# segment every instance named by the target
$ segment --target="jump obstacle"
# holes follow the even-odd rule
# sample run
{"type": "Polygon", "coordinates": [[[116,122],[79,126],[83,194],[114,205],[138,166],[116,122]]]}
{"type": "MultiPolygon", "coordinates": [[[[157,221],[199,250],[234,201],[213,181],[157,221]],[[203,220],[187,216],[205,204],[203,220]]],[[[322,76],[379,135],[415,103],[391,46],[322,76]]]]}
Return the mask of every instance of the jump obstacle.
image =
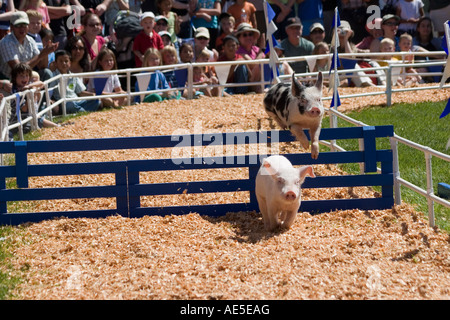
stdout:
{"type": "MultiPolygon", "coordinates": [[[[202,215],[219,216],[231,212],[259,211],[254,189],[254,181],[262,161],[268,154],[158,159],[33,165],[28,163],[28,154],[34,153],[68,152],[131,149],[172,148],[180,146],[180,140],[192,146],[206,146],[217,143],[233,147],[240,144],[267,144],[273,142],[291,142],[295,139],[289,131],[272,130],[249,132],[198,134],[155,136],[46,141],[30,141],[0,142],[0,154],[14,154],[16,164],[0,166],[0,225],[16,225],[27,222],[37,222],[58,217],[79,218],[83,217],[96,218],[119,214],[124,217],[135,218],[147,215],[179,215],[196,212],[202,215]],[[219,168],[248,168],[248,179],[141,184],[139,180],[140,172],[183,170],[216,169],[219,168]],[[8,212],[7,203],[11,201],[23,201],[67,199],[78,198],[116,198],[116,209],[18,213],[8,212]],[[201,193],[232,192],[237,191],[250,191],[250,203],[222,203],[188,206],[141,207],[141,196],[201,193]],[[29,188],[28,178],[39,176],[91,175],[92,174],[115,174],[115,185],[50,188],[29,188]],[[15,178],[17,187],[10,187],[7,179],[15,178]]],[[[319,176],[313,179],[306,179],[301,188],[322,188],[372,186],[381,186],[381,197],[368,198],[320,200],[303,200],[299,211],[307,211],[314,214],[336,210],[357,209],[367,210],[376,209],[389,209],[394,205],[393,190],[393,157],[392,150],[377,150],[376,138],[393,137],[393,126],[365,126],[363,127],[331,128],[321,130],[320,140],[360,139],[365,143],[362,151],[321,152],[318,159],[312,159],[309,153],[283,154],[295,165],[305,165],[355,163],[364,163],[364,174],[332,176],[319,176]],[[377,173],[377,163],[381,163],[381,173],[377,173]]]]}

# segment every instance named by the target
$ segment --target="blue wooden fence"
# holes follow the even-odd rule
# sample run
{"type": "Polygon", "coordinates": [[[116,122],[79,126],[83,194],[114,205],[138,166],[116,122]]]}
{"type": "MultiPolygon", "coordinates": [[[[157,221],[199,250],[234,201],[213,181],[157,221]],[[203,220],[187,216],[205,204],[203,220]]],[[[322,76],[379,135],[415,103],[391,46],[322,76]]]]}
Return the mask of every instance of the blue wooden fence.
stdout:
{"type": "MultiPolygon", "coordinates": [[[[215,216],[230,212],[259,210],[254,192],[254,181],[262,159],[268,155],[250,155],[214,157],[136,160],[104,162],[32,165],[28,163],[28,153],[72,152],[81,151],[180,147],[180,141],[192,146],[207,146],[214,143],[214,137],[225,144],[241,144],[295,141],[289,131],[260,131],[252,132],[182,135],[177,137],[169,136],[132,137],[72,140],[0,142],[0,154],[15,154],[15,165],[0,166],[0,224],[18,224],[26,222],[35,222],[56,217],[104,217],[117,214],[127,217],[140,217],[146,215],[186,214],[192,212],[215,216]],[[7,208],[7,201],[20,201],[103,197],[116,198],[116,209],[26,213],[8,213],[7,208]],[[139,180],[139,172],[154,171],[189,170],[225,168],[237,168],[248,167],[248,179],[141,184],[139,180]],[[188,193],[204,193],[250,191],[250,202],[189,206],[141,207],[140,196],[180,194],[184,191],[188,193]],[[42,176],[90,175],[90,174],[115,174],[115,185],[53,188],[28,188],[28,177],[42,176]],[[6,188],[8,178],[16,178],[17,188],[6,188]]],[[[337,176],[321,176],[314,179],[306,179],[302,188],[321,188],[363,186],[382,186],[382,195],[378,198],[320,200],[302,201],[300,210],[313,213],[325,212],[337,209],[382,209],[391,208],[393,204],[393,179],[392,150],[376,150],[376,138],[393,136],[393,126],[322,129],[320,140],[341,139],[364,139],[364,151],[322,152],[316,160],[312,159],[309,153],[284,154],[295,165],[353,163],[364,163],[365,174],[337,176]],[[381,174],[377,173],[377,163],[381,163],[381,174]]]]}

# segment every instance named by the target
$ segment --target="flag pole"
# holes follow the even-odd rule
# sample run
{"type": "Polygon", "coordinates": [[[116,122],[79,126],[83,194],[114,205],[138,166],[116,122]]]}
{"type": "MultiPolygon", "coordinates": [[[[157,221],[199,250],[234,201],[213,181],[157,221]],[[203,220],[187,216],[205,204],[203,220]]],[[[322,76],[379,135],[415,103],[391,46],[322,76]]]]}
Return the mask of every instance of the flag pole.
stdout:
{"type": "Polygon", "coordinates": [[[269,29],[270,30],[269,26],[268,11],[267,6],[268,4],[266,0],[264,0],[264,6],[263,4],[265,18],[266,28],[266,35],[268,40],[269,48],[269,63],[271,67],[273,76],[271,81],[275,80],[278,84],[280,81],[277,75],[277,66],[275,62],[277,59],[278,61],[277,57],[272,56],[274,55],[278,56],[275,50],[274,51],[272,34],[268,34],[269,29]]]}
{"type": "Polygon", "coordinates": [[[450,75],[450,64],[449,66],[450,58],[450,31],[449,20],[448,20],[444,23],[444,27],[445,35],[444,33],[445,39],[445,40],[447,43],[447,49],[449,53],[447,56],[447,62],[444,69],[443,75],[441,79],[440,86],[441,89],[450,75]]]}
{"type": "MultiPolygon", "coordinates": [[[[337,98],[337,88],[338,84],[337,69],[337,62],[338,54],[337,50],[339,42],[338,33],[337,34],[338,18],[338,9],[336,6],[335,10],[334,23],[334,49],[333,47],[334,52],[333,56],[334,62],[334,71],[333,69],[334,74],[333,75],[334,79],[333,84],[333,96],[334,106],[330,106],[330,108],[334,108],[333,107],[337,110],[338,99],[337,98]]],[[[333,128],[337,128],[337,117],[334,113],[330,113],[330,127],[333,128]]],[[[332,140],[330,141],[331,147],[331,151],[336,151],[336,140],[332,140]]]]}

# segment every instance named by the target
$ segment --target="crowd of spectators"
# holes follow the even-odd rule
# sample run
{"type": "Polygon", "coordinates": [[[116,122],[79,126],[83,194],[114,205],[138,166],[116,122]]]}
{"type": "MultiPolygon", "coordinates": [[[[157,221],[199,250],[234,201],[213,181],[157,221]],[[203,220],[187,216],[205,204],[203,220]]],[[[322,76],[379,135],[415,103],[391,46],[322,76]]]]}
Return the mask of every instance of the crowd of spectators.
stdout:
{"type": "MultiPolygon", "coordinates": [[[[266,26],[264,15],[263,1],[189,0],[32,0],[18,1],[0,0],[0,90],[4,95],[13,93],[15,89],[11,76],[17,65],[27,65],[38,74],[42,81],[61,73],[76,73],[89,71],[195,62],[253,60],[267,57],[266,26]]],[[[450,3],[446,0],[267,0],[275,13],[274,21],[278,29],[275,34],[277,55],[286,57],[330,53],[333,30],[332,21],[335,7],[339,8],[341,23],[338,32],[341,52],[380,52],[389,44],[391,51],[401,51],[400,38],[410,46],[402,45],[410,51],[440,51],[445,22],[450,16],[450,3]],[[382,10],[366,10],[374,5],[382,10]],[[382,12],[380,17],[373,13],[382,12]]],[[[168,71],[155,73],[149,80],[147,90],[166,90],[148,97],[136,97],[145,101],[159,101],[165,99],[182,99],[185,92],[171,92],[166,89],[180,86],[175,75],[168,71]]],[[[106,83],[84,79],[73,80],[66,93],[75,96],[122,92],[121,81],[111,78],[106,83]]],[[[259,82],[262,76],[260,66],[253,64],[239,64],[230,68],[226,82],[238,83],[259,82]]],[[[320,59],[316,61],[299,61],[280,64],[279,74],[325,71],[331,66],[328,59],[320,59]]],[[[104,106],[121,107],[125,99],[99,99],[70,104],[71,111],[92,111],[104,106]]],[[[355,67],[361,69],[363,80],[351,81],[350,85],[364,86],[383,85],[383,77],[372,77],[362,69],[386,62],[374,60],[359,60],[355,67]]],[[[241,86],[218,91],[215,87],[198,89],[195,96],[212,96],[261,91],[261,86],[241,86]]],[[[218,84],[218,76],[215,69],[208,66],[194,70],[194,84],[218,84]]],[[[413,76],[415,82],[424,82],[427,78],[413,76]]],[[[385,59],[396,59],[392,52],[385,59]]],[[[410,57],[399,57],[404,61],[412,61],[410,57]]],[[[432,59],[431,54],[417,59],[432,59]]],[[[60,93],[54,92],[54,99],[60,93]]],[[[416,72],[410,68],[408,72],[416,72]]]]}

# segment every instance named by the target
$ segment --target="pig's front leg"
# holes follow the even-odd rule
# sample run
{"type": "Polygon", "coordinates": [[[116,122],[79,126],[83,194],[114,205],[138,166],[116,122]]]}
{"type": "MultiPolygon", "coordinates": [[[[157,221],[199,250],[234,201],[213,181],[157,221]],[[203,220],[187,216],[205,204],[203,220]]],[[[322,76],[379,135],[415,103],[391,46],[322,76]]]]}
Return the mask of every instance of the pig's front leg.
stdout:
{"type": "Polygon", "coordinates": [[[264,197],[256,195],[258,204],[263,220],[264,224],[266,229],[268,229],[268,223],[269,219],[267,209],[267,205],[266,200],[264,197]]]}
{"type": "Polygon", "coordinates": [[[274,119],[280,127],[284,130],[287,128],[286,123],[285,125],[278,116],[274,113],[270,111],[266,111],[268,115],[274,119]]]}
{"type": "Polygon", "coordinates": [[[291,124],[289,127],[290,130],[294,135],[298,141],[299,141],[303,148],[308,149],[309,147],[309,142],[301,126],[297,124],[291,124]]]}
{"type": "Polygon", "coordinates": [[[321,125],[319,124],[320,125],[310,128],[309,131],[311,139],[311,156],[313,159],[317,159],[319,154],[319,138],[321,129],[321,125]]]}
{"type": "Polygon", "coordinates": [[[271,231],[273,231],[280,225],[278,217],[279,212],[275,209],[269,205],[267,209],[267,217],[268,219],[264,221],[265,226],[266,230],[271,231]]]}
{"type": "Polygon", "coordinates": [[[286,212],[284,220],[282,222],[282,227],[289,229],[294,222],[297,214],[297,211],[293,210],[291,211],[286,212]]]}

